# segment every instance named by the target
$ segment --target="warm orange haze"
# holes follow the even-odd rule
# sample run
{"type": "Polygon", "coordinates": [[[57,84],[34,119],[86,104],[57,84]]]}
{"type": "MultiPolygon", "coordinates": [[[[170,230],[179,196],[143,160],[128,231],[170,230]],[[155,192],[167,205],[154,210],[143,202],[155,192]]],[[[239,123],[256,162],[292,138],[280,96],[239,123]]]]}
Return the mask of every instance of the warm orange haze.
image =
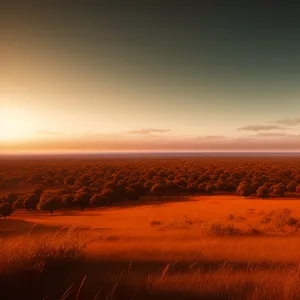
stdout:
{"type": "Polygon", "coordinates": [[[0,0],[0,299],[61,300],[214,300],[293,300],[300,299],[300,159],[300,24],[297,5],[275,1],[184,1],[124,1],[0,0]]]}

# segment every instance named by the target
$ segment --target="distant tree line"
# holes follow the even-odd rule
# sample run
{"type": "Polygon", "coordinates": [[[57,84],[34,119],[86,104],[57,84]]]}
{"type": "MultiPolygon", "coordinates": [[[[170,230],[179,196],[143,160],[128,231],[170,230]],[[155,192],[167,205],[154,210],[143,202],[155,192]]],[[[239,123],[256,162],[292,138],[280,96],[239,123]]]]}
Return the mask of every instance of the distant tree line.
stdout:
{"type": "Polygon", "coordinates": [[[6,218],[14,209],[21,209],[32,210],[36,209],[48,211],[51,215],[55,210],[63,208],[68,209],[77,207],[83,210],[87,207],[95,207],[108,206],[121,203],[125,201],[138,201],[142,199],[151,201],[153,197],[160,199],[165,196],[192,195],[211,195],[217,193],[234,193],[246,198],[253,196],[264,199],[270,197],[282,197],[287,194],[300,193],[300,159],[262,159],[254,158],[250,159],[218,158],[205,158],[201,159],[168,159],[125,161],[96,162],[83,163],[79,161],[69,162],[51,162],[47,161],[35,162],[23,162],[11,169],[6,165],[0,167],[0,215],[6,218]],[[30,192],[23,195],[13,192],[6,193],[5,190],[12,190],[17,186],[29,187],[30,192]]]}

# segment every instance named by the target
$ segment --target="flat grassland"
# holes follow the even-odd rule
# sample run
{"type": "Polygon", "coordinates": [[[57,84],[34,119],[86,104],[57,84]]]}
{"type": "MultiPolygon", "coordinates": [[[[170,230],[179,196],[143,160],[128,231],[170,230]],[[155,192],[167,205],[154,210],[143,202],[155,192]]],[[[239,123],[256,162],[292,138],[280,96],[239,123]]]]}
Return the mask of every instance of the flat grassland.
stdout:
{"type": "Polygon", "coordinates": [[[6,220],[0,220],[0,232],[2,236],[0,266],[8,265],[4,258],[9,256],[12,261],[18,247],[25,247],[26,241],[34,241],[35,245],[48,234],[52,241],[73,226],[72,244],[82,242],[83,260],[76,261],[73,266],[46,269],[38,274],[17,275],[11,270],[0,276],[2,295],[14,299],[26,294],[26,299],[97,299],[300,299],[300,230],[299,222],[300,212],[299,201],[291,199],[264,200],[246,199],[232,195],[218,196],[174,197],[165,203],[152,203],[145,205],[97,209],[90,209],[83,211],[58,211],[51,217],[47,213],[18,211],[6,220]],[[23,239],[20,244],[17,239],[23,239]]]}

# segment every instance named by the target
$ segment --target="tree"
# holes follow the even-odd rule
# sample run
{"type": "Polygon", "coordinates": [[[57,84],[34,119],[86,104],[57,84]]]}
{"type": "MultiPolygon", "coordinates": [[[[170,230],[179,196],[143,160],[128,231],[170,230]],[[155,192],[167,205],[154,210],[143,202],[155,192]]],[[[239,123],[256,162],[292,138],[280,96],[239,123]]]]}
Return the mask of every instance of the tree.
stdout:
{"type": "Polygon", "coordinates": [[[32,189],[32,193],[37,195],[39,198],[45,189],[45,187],[43,185],[39,184],[38,184],[32,189]]]}
{"type": "Polygon", "coordinates": [[[7,203],[13,204],[19,197],[15,194],[10,193],[9,195],[8,193],[8,195],[4,197],[4,202],[9,202],[7,203]]]}
{"type": "Polygon", "coordinates": [[[165,191],[167,195],[172,195],[170,196],[177,195],[179,194],[179,186],[173,181],[171,181],[167,183],[165,187],[165,191]]]}
{"type": "Polygon", "coordinates": [[[224,180],[219,179],[216,183],[215,185],[215,189],[218,191],[225,191],[226,189],[226,185],[224,180]]]}
{"type": "Polygon", "coordinates": [[[136,189],[135,191],[135,189],[131,187],[127,187],[125,190],[125,197],[129,200],[137,200],[139,199],[139,195],[138,193],[136,189]]]}
{"type": "Polygon", "coordinates": [[[7,216],[11,215],[13,213],[13,209],[11,204],[7,202],[3,202],[5,203],[0,204],[0,215],[4,217],[6,221],[7,216]]]}
{"type": "Polygon", "coordinates": [[[152,187],[156,184],[152,181],[150,180],[149,180],[144,183],[145,190],[146,188],[147,193],[151,192],[152,187]]]}
{"type": "Polygon", "coordinates": [[[163,195],[164,197],[165,192],[165,186],[161,184],[155,184],[151,189],[151,193],[158,197],[160,200],[163,195]]]}
{"type": "Polygon", "coordinates": [[[262,198],[264,200],[266,198],[268,198],[268,188],[265,186],[261,186],[257,189],[256,194],[257,192],[257,197],[262,198]]]}
{"type": "Polygon", "coordinates": [[[208,184],[205,183],[200,183],[198,186],[198,191],[201,193],[205,193],[206,189],[206,185],[208,184]]]}
{"type": "Polygon", "coordinates": [[[194,195],[198,190],[197,186],[195,184],[189,183],[191,184],[188,184],[187,188],[187,192],[192,195],[194,195]]]}
{"type": "Polygon", "coordinates": [[[61,199],[56,195],[52,193],[44,193],[41,197],[38,205],[38,209],[41,210],[50,211],[48,212],[52,215],[54,211],[55,210],[60,208],[61,206],[61,199]]]}
{"type": "Polygon", "coordinates": [[[114,190],[110,188],[106,188],[102,190],[99,195],[101,195],[101,196],[106,198],[107,199],[107,203],[109,204],[115,202],[118,198],[119,195],[118,194],[117,190],[114,190]]]}
{"type": "Polygon", "coordinates": [[[287,188],[288,192],[292,193],[297,191],[296,190],[297,185],[296,181],[291,181],[287,186],[287,188]]]}
{"type": "Polygon", "coordinates": [[[90,197],[88,193],[83,191],[81,191],[79,190],[76,194],[74,198],[74,203],[76,204],[83,210],[89,205],[90,197]]]}
{"type": "Polygon", "coordinates": [[[12,206],[14,210],[18,209],[22,209],[24,206],[23,207],[24,199],[26,198],[22,197],[18,197],[18,198],[12,205],[12,206]]]}
{"type": "Polygon", "coordinates": [[[109,196],[106,195],[96,194],[95,195],[94,194],[90,200],[90,205],[93,206],[97,207],[100,206],[100,207],[102,206],[106,206],[110,204],[110,200],[109,196]]]}
{"type": "Polygon", "coordinates": [[[208,183],[206,186],[205,191],[210,194],[212,194],[215,188],[214,189],[214,184],[212,183],[208,183]]]}
{"type": "Polygon", "coordinates": [[[179,186],[187,187],[185,186],[187,186],[187,182],[185,178],[180,178],[180,179],[175,181],[175,183],[179,186]]]}
{"type": "Polygon", "coordinates": [[[64,179],[64,184],[69,185],[73,185],[75,182],[75,177],[74,177],[70,175],[68,176],[64,179]]]}
{"type": "Polygon", "coordinates": [[[123,191],[125,189],[126,185],[126,181],[122,179],[118,181],[117,184],[117,188],[121,191],[123,191]]]}
{"type": "Polygon", "coordinates": [[[146,195],[147,193],[147,189],[143,186],[145,185],[139,182],[135,182],[137,183],[130,184],[128,187],[128,188],[133,189],[137,196],[137,199],[141,197],[146,195]]]}
{"type": "Polygon", "coordinates": [[[71,208],[73,206],[74,202],[74,196],[71,194],[66,194],[62,196],[62,202],[63,206],[67,208],[71,208]]]}
{"type": "Polygon", "coordinates": [[[149,170],[146,175],[146,177],[148,180],[152,180],[155,175],[156,177],[157,173],[153,170],[149,170]]]}
{"type": "Polygon", "coordinates": [[[117,183],[113,182],[114,181],[110,181],[106,183],[104,187],[105,189],[108,188],[114,190],[117,188],[117,183]]]}
{"type": "Polygon", "coordinates": [[[275,185],[272,188],[273,196],[278,197],[283,197],[285,192],[285,188],[283,184],[280,183],[275,185]]]}
{"type": "Polygon", "coordinates": [[[241,182],[237,188],[236,193],[236,194],[240,196],[244,196],[246,198],[251,195],[252,191],[252,190],[249,184],[245,182],[241,182]]]}
{"type": "Polygon", "coordinates": [[[35,209],[36,209],[37,205],[39,201],[39,197],[35,194],[33,193],[28,195],[27,195],[24,200],[23,205],[26,210],[35,209]]]}

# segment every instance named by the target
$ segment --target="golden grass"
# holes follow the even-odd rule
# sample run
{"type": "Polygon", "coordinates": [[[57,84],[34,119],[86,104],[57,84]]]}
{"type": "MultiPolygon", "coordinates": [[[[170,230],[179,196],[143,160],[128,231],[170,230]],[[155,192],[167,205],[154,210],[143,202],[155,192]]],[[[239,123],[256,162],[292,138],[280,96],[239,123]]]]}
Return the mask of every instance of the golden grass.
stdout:
{"type": "Polygon", "coordinates": [[[300,288],[298,283],[300,279],[300,274],[297,269],[273,270],[272,271],[259,269],[255,270],[232,271],[231,267],[225,265],[214,272],[203,272],[200,268],[186,273],[166,274],[162,277],[157,274],[150,275],[148,279],[148,288],[152,291],[168,294],[169,290],[176,294],[188,296],[192,295],[211,298],[211,299],[223,297],[227,299],[298,299],[300,288]]]}
{"type": "MultiPolygon", "coordinates": [[[[125,296],[124,285],[129,291],[127,295],[129,300],[133,295],[133,291],[137,290],[134,299],[219,299],[299,299],[300,289],[300,238],[298,234],[298,222],[300,214],[299,202],[292,200],[249,200],[233,197],[195,197],[197,201],[192,201],[125,208],[91,210],[71,213],[59,212],[52,217],[42,213],[17,213],[12,219],[21,219],[29,224],[37,223],[47,228],[61,226],[75,225],[79,228],[93,228],[92,234],[86,230],[61,231],[57,233],[44,236],[36,236],[34,227],[29,235],[2,239],[0,246],[0,261],[2,272],[14,269],[19,270],[29,267],[44,270],[52,266],[63,266],[66,261],[73,263],[84,256],[84,271],[78,275],[78,286],[65,285],[62,293],[78,295],[78,299],[119,299],[117,290],[121,289],[121,295],[125,296]],[[107,285],[105,280],[111,280],[107,293],[98,292],[107,285]],[[261,236],[256,236],[256,232],[246,232],[251,229],[260,230],[261,236]],[[92,292],[87,297],[86,284],[92,292]],[[237,234],[228,234],[233,228],[237,234]]],[[[0,229],[5,220],[1,220],[0,229]]]]}

